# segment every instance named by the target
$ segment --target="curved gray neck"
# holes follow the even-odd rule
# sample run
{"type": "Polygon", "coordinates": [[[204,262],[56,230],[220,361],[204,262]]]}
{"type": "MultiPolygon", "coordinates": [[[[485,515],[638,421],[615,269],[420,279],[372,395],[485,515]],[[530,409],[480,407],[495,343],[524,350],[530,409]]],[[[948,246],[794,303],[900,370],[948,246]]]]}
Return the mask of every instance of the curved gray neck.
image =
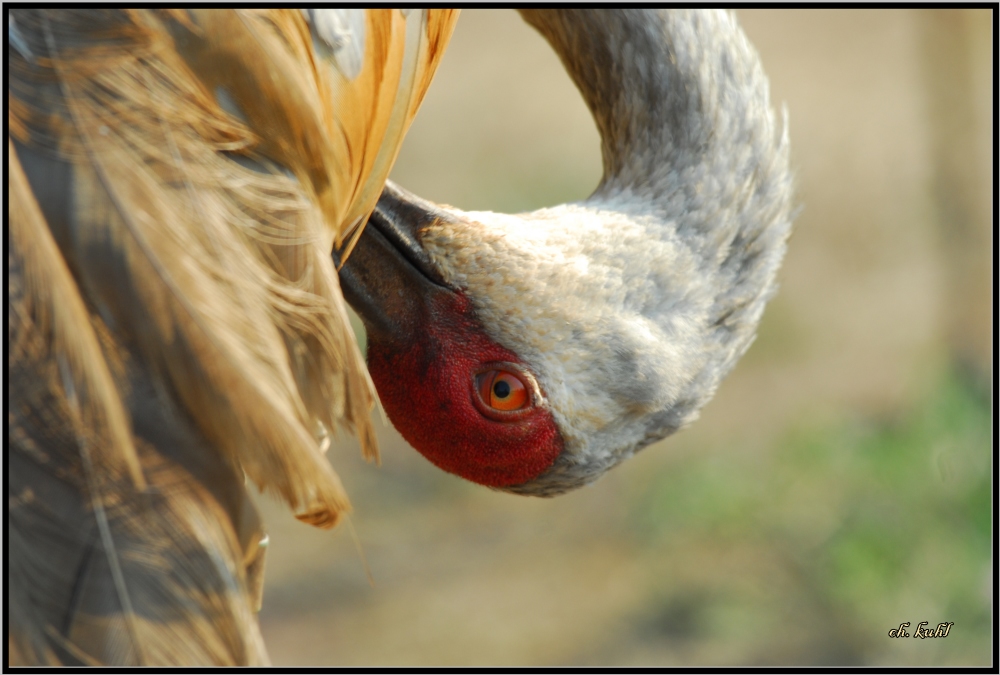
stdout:
{"type": "Polygon", "coordinates": [[[720,11],[688,10],[529,10],[520,10],[522,17],[549,41],[582,94],[595,119],[601,137],[604,177],[593,197],[600,199],[625,191],[673,212],[666,202],[677,200],[679,190],[697,203],[711,192],[714,200],[734,198],[733,194],[718,195],[721,190],[740,189],[730,178],[722,186],[709,179],[712,175],[749,179],[757,158],[769,148],[756,147],[774,137],[766,81],[753,51],[730,14],[720,11]],[[733,152],[742,146],[752,152],[733,152]]]}

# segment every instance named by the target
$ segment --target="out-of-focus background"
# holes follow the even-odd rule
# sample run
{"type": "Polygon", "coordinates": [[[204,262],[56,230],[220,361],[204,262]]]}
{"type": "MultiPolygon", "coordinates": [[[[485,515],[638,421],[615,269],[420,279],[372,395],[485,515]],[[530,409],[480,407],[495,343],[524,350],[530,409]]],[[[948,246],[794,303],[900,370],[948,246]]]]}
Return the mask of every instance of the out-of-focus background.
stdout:
{"type": "MultiPolygon", "coordinates": [[[[324,533],[297,522],[277,503],[261,500],[272,536],[261,626],[276,665],[584,666],[807,665],[987,665],[991,663],[992,569],[991,350],[992,36],[989,10],[748,10],[737,15],[762,58],[776,106],[787,105],[801,210],[780,277],[781,289],[765,313],[758,340],[693,426],[645,450],[591,486],[551,501],[495,493],[436,470],[388,427],[381,429],[383,466],[365,465],[354,441],[344,438],[330,452],[356,507],[349,525],[324,533]],[[889,630],[908,620],[911,636],[919,622],[954,622],[947,639],[888,638],[889,630]]],[[[548,45],[512,11],[466,10],[391,177],[425,198],[466,208],[520,211],[586,197],[600,178],[599,142],[590,115],[548,45]]]]}

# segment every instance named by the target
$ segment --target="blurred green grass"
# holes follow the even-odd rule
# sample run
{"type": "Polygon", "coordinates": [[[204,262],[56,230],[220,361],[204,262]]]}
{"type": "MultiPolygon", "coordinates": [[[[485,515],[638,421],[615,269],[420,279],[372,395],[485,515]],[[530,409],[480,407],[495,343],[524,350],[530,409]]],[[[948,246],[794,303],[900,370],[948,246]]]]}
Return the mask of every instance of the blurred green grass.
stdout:
{"type": "MultiPolygon", "coordinates": [[[[737,578],[720,588],[718,576],[703,588],[696,578],[671,580],[669,587],[686,589],[679,599],[670,595],[649,610],[653,622],[684,624],[687,638],[719,643],[738,638],[744,620],[760,626],[762,606],[773,617],[763,625],[830,625],[815,633],[796,661],[804,665],[919,664],[988,665],[991,639],[992,512],[991,421],[989,396],[973,380],[950,369],[923,400],[890,420],[860,416],[797,428],[787,433],[770,456],[731,457],[710,463],[694,456],[664,468],[632,503],[629,519],[640,547],[666,554],[679,548],[705,553],[703,543],[741,559],[765,556],[776,564],[785,580],[765,599],[737,578]],[[905,621],[935,625],[949,620],[955,624],[948,638],[915,648],[887,638],[887,631],[905,621]]],[[[787,661],[788,641],[765,630],[757,633],[751,661],[774,664],[787,661]]]]}

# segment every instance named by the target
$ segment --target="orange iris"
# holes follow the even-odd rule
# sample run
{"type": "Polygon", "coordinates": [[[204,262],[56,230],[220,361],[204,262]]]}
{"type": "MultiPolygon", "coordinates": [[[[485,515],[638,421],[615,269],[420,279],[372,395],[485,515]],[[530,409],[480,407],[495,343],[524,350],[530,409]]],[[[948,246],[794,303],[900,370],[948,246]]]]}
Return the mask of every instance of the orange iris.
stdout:
{"type": "Polygon", "coordinates": [[[521,379],[512,373],[499,370],[490,370],[477,375],[477,383],[478,391],[483,402],[491,408],[501,411],[511,411],[524,408],[528,400],[528,391],[521,379]]]}

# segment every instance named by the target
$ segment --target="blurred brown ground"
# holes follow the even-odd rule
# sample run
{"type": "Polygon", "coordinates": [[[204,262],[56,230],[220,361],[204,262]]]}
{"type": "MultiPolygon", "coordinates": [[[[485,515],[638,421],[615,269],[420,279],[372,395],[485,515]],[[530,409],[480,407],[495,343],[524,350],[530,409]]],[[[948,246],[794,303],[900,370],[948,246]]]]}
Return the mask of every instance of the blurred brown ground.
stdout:
{"type": "MultiPolygon", "coordinates": [[[[381,429],[383,467],[365,465],[353,440],[343,438],[330,452],[354,503],[353,523],[376,585],[371,587],[348,527],[325,533],[298,523],[278,505],[262,499],[271,536],[262,626],[275,665],[671,665],[867,663],[983,665],[990,656],[975,651],[957,658],[941,644],[885,645],[884,635],[862,635],[822,602],[796,590],[795,573],[767,546],[726,549],[709,538],[645,546],[632,535],[636,495],[679,462],[697,460],[711,465],[765,460],[780,437],[805,421],[837,420],[855,414],[888,419],[929,392],[952,357],[986,373],[991,366],[991,19],[989,11],[837,10],[745,10],[737,14],[763,60],[775,106],[787,105],[801,211],[780,278],[781,290],[767,309],[758,340],[692,427],[639,454],[591,487],[550,501],[493,493],[440,472],[407,446],[391,428],[381,429]],[[736,585],[765,610],[744,604],[715,617],[707,639],[685,639],[689,618],[703,599],[692,588],[712,588],[736,585]]],[[[439,72],[393,171],[393,179],[425,198],[466,208],[518,211],[586,197],[600,178],[599,142],[589,114],[552,51],[512,10],[464,10],[439,72]]]]}

